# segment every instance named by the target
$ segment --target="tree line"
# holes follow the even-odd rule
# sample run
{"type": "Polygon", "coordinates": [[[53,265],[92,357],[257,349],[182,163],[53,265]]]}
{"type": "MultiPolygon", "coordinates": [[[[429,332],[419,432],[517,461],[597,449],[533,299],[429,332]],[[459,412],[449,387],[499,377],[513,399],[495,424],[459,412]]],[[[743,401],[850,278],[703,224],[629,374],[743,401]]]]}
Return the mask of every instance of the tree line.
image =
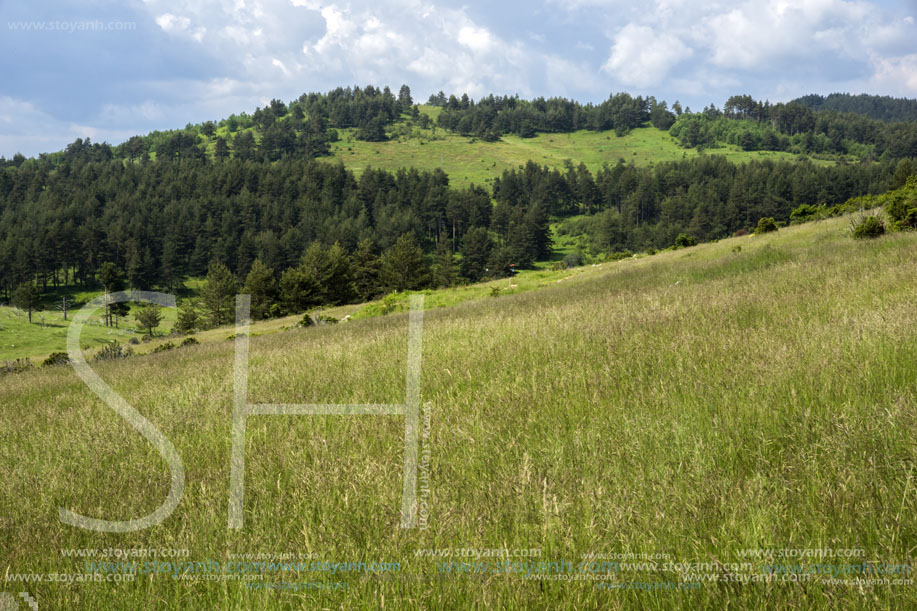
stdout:
{"type": "Polygon", "coordinates": [[[670,129],[670,133],[686,147],[711,147],[732,144],[749,151],[760,150],[785,151],[802,154],[854,155],[861,159],[903,159],[917,156],[917,122],[911,121],[888,122],[853,112],[842,112],[832,109],[814,109],[799,102],[772,104],[756,100],[747,95],[730,97],[721,111],[712,104],[699,113],[686,113],[679,116],[670,129]]]}

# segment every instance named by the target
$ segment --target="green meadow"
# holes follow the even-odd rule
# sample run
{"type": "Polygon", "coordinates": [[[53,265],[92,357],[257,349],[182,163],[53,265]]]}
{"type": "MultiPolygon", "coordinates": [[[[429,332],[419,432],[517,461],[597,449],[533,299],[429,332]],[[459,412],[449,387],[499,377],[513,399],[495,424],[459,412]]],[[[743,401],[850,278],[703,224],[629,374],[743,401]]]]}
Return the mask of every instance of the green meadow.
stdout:
{"type": "MultiPolygon", "coordinates": [[[[917,608],[913,575],[916,534],[917,327],[914,322],[917,234],[902,232],[863,242],[848,237],[848,218],[835,219],[563,272],[540,271],[492,285],[429,293],[423,322],[420,400],[425,407],[419,459],[425,528],[400,528],[405,421],[397,415],[253,415],[247,420],[243,528],[228,529],[234,347],[225,328],[217,340],[162,353],[92,364],[98,374],[172,442],[184,465],[184,494],[174,511],[157,526],[129,533],[97,533],[60,522],[59,508],[106,520],[128,520],[155,511],[170,491],[170,471],[156,450],[88,389],[70,367],[42,368],[0,378],[0,463],[0,554],[7,593],[29,592],[42,609],[827,609],[917,608]],[[304,564],[234,565],[260,557],[304,564]],[[122,559],[111,550],[134,550],[122,559]]],[[[381,313],[353,307],[346,323],[265,334],[252,329],[248,395],[250,403],[395,403],[404,402],[408,318],[400,295],[381,313]]]]}
{"type": "MultiPolygon", "coordinates": [[[[366,167],[389,170],[410,167],[430,171],[440,167],[449,175],[451,185],[487,184],[507,170],[523,165],[530,160],[538,164],[560,169],[569,161],[575,166],[582,162],[594,173],[606,164],[613,165],[621,160],[643,166],[695,157],[700,154],[725,156],[729,160],[737,163],[755,159],[794,160],[796,156],[786,152],[744,151],[736,147],[710,148],[700,153],[695,149],[685,149],[666,132],[652,127],[638,128],[623,136],[618,136],[612,131],[599,132],[583,131],[559,134],[539,134],[530,139],[507,134],[497,142],[488,142],[466,137],[441,129],[424,131],[417,127],[401,137],[395,131],[388,142],[365,142],[356,139],[354,130],[340,130],[340,140],[332,145],[333,156],[325,159],[331,162],[341,162],[348,169],[358,174],[366,167]]],[[[815,161],[821,165],[829,162],[815,161]]]]}

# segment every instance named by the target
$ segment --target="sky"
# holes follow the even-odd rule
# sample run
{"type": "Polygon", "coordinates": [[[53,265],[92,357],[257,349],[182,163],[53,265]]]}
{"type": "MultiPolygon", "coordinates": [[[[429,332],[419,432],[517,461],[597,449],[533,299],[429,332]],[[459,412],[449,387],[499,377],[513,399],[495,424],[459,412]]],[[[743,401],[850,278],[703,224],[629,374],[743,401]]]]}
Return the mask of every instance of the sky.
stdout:
{"type": "Polygon", "coordinates": [[[275,98],[290,102],[302,93],[349,85],[410,86],[416,102],[438,91],[477,98],[490,93],[569,98],[596,103],[618,91],[651,96],[698,110],[711,103],[720,107],[734,93],[779,102],[810,93],[850,92],[917,98],[917,0],[648,0],[640,3],[615,0],[532,0],[525,2],[429,0],[103,0],[20,2],[0,1],[0,71],[0,156],[58,151],[78,137],[118,144],[133,135],[249,112],[275,98]]]}

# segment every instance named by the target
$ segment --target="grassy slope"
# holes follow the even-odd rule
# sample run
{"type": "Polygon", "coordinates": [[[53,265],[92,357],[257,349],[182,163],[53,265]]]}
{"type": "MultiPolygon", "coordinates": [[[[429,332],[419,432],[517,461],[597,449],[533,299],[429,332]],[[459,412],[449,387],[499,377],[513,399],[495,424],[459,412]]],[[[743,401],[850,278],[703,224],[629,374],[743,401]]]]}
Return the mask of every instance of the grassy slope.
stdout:
{"type": "MultiPolygon", "coordinates": [[[[58,523],[58,506],[101,517],[124,519],[151,511],[166,495],[169,474],[154,450],[89,393],[68,367],[4,377],[0,390],[0,459],[5,466],[0,483],[0,561],[8,573],[82,573],[82,562],[59,556],[59,548],[188,547],[191,561],[228,560],[230,553],[310,552],[327,561],[401,561],[403,580],[355,573],[270,575],[269,581],[348,581],[347,590],[253,591],[236,582],[176,581],[161,574],[126,584],[7,584],[4,590],[28,589],[45,608],[471,608],[907,608],[917,605],[914,586],[707,583],[692,591],[595,590],[591,581],[533,581],[514,576],[442,575],[433,560],[414,557],[418,548],[541,548],[544,560],[578,560],[587,552],[669,553],[676,562],[738,562],[741,548],[863,548],[869,561],[909,562],[917,534],[914,476],[917,399],[913,383],[917,346],[914,233],[857,243],[844,235],[845,219],[834,219],[761,237],[746,237],[599,266],[543,290],[475,301],[426,313],[421,398],[432,405],[430,530],[399,530],[403,421],[396,417],[257,416],[249,419],[244,531],[226,530],[232,390],[233,344],[224,341],[98,366],[96,370],[170,438],[184,460],[187,483],[183,500],[171,517],[157,527],[127,535],[90,533],[58,523]]],[[[398,402],[404,393],[406,317],[400,314],[252,339],[250,400],[261,402],[398,402]]],[[[677,574],[635,571],[618,574],[618,581],[678,582],[677,574]]]]}
{"type": "MultiPolygon", "coordinates": [[[[449,175],[451,185],[487,184],[505,170],[523,165],[529,160],[556,168],[563,168],[566,159],[577,165],[582,161],[594,173],[606,163],[614,165],[620,159],[642,165],[695,157],[699,154],[696,149],[684,149],[664,131],[649,127],[634,130],[624,137],[617,137],[613,131],[605,132],[582,131],[564,134],[540,134],[530,140],[509,135],[494,143],[475,140],[438,129],[434,141],[423,138],[402,138],[380,143],[362,142],[353,137],[353,130],[341,130],[341,140],[333,144],[331,162],[341,161],[347,168],[358,174],[366,167],[395,170],[406,166],[430,171],[440,167],[449,175]]],[[[780,152],[747,152],[733,148],[706,149],[704,154],[725,156],[732,162],[742,162],[754,159],[795,159],[796,155],[780,152]]],[[[433,132],[416,129],[429,137],[433,132]]]]}

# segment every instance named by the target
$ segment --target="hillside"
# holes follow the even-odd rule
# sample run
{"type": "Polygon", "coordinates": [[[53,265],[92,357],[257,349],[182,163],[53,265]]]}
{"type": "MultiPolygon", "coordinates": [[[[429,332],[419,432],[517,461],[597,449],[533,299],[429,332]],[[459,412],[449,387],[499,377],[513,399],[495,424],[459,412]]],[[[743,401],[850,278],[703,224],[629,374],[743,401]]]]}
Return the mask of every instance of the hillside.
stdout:
{"type": "MultiPolygon", "coordinates": [[[[914,319],[917,233],[902,232],[863,242],[846,235],[849,218],[834,218],[755,237],[746,236],[597,266],[538,290],[486,298],[428,311],[424,317],[420,401],[429,406],[420,451],[428,529],[399,529],[405,423],[397,416],[250,416],[247,427],[244,529],[226,529],[233,394],[233,342],[220,341],[160,354],[93,365],[99,373],[172,441],[185,467],[185,492],[174,513],[158,526],[128,534],[97,534],[60,523],[58,507],[105,519],[128,519],[156,509],[169,491],[169,473],[156,451],[95,397],[67,366],[3,377],[0,395],[4,463],[2,529],[6,590],[28,589],[44,608],[142,609],[163,607],[242,608],[619,608],[907,608],[917,606],[917,591],[912,586],[853,583],[856,562],[908,565],[917,533],[917,497],[914,493],[917,335],[914,319]],[[258,554],[329,563],[386,563],[374,570],[341,564],[267,568],[263,583],[239,581],[239,566],[225,574],[180,574],[195,567],[162,565],[163,572],[97,587],[33,581],[30,575],[98,573],[109,582],[131,571],[131,565],[95,564],[60,552],[72,549],[188,549],[179,559],[206,567],[258,554]],[[761,550],[854,550],[853,557],[810,559],[837,567],[826,574],[800,575],[799,557],[787,561],[761,550]],[[495,557],[440,557],[444,549],[527,550],[505,566],[495,557]],[[610,561],[580,565],[588,553],[610,561]]],[[[251,402],[397,403],[404,400],[408,316],[396,314],[252,338],[249,392],[251,402]]]]}
{"type": "Polygon", "coordinates": [[[813,94],[801,97],[792,101],[816,110],[829,110],[833,111],[859,114],[874,119],[884,121],[917,121],[917,100],[913,99],[863,94],[857,95],[833,93],[826,96],[813,94]]]}
{"type": "MultiPolygon", "coordinates": [[[[614,131],[581,131],[557,134],[539,134],[529,139],[507,134],[497,142],[488,142],[450,132],[414,129],[410,137],[396,136],[386,142],[366,142],[355,139],[355,130],[342,130],[339,141],[331,145],[332,156],[323,158],[332,163],[340,162],[357,174],[368,167],[393,171],[406,166],[431,171],[440,167],[450,176],[450,184],[460,186],[490,184],[506,170],[519,167],[530,161],[563,171],[568,163],[577,166],[583,162],[590,171],[597,172],[604,165],[616,165],[620,159],[641,167],[663,162],[694,158],[701,154],[722,156],[734,163],[756,160],[795,160],[798,156],[782,151],[743,151],[739,146],[725,146],[705,149],[702,154],[695,148],[684,148],[664,131],[654,127],[641,127],[619,137],[614,131]]],[[[815,160],[819,165],[833,165],[832,161],[815,160]]],[[[431,111],[431,107],[423,107],[422,112],[431,111]]]]}

